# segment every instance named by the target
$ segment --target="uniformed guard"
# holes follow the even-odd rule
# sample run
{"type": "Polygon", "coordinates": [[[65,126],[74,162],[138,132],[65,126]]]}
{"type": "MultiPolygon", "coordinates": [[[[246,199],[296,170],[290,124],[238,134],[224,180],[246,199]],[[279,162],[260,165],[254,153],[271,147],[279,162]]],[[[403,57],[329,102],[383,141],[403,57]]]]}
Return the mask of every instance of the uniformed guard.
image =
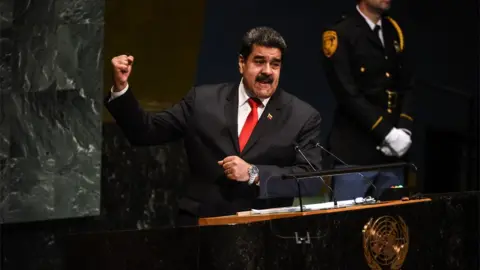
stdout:
{"type": "MultiPolygon", "coordinates": [[[[352,15],[344,18],[323,33],[323,51],[325,62],[326,75],[337,102],[332,130],[329,137],[329,149],[346,164],[337,161],[333,164],[338,168],[347,165],[366,165],[396,162],[404,159],[411,145],[412,128],[414,119],[413,110],[413,81],[405,57],[405,39],[402,30],[396,21],[385,14],[390,9],[390,0],[358,0],[356,10],[352,15]]],[[[386,172],[373,172],[343,175],[334,177],[334,190],[337,201],[367,196],[371,180],[377,188],[374,196],[378,196],[380,191],[386,187],[403,184],[403,169],[386,172]]]]}

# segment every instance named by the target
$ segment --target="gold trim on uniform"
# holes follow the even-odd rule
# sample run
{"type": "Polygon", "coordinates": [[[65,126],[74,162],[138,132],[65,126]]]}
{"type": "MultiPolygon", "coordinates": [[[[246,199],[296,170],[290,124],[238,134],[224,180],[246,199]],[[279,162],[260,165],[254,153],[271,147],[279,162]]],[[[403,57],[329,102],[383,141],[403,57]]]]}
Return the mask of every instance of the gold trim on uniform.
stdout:
{"type": "MultiPolygon", "coordinates": [[[[400,27],[396,21],[392,18],[388,16],[386,18],[388,19],[393,26],[397,32],[400,41],[399,48],[400,52],[404,50],[404,36],[402,31],[400,27]]],[[[397,47],[396,45],[395,47],[397,47]]]]}
{"type": "Polygon", "coordinates": [[[397,99],[397,93],[394,91],[386,90],[386,92],[388,96],[387,107],[387,111],[388,113],[392,113],[393,110],[391,109],[396,107],[397,99]]]}
{"type": "Polygon", "coordinates": [[[325,31],[323,34],[323,51],[326,57],[331,58],[329,57],[333,56],[336,51],[338,47],[338,37],[336,31],[330,30],[329,31],[325,31]]]}
{"type": "Polygon", "coordinates": [[[365,72],[365,67],[362,66],[360,69],[360,70],[362,73],[365,72]]]}
{"type": "Polygon", "coordinates": [[[381,115],[372,127],[371,130],[374,130],[380,123],[383,119],[383,115],[382,117],[381,115]]]}
{"type": "Polygon", "coordinates": [[[413,121],[413,118],[410,116],[404,113],[401,113],[400,116],[401,117],[405,118],[411,121],[413,121]]]}

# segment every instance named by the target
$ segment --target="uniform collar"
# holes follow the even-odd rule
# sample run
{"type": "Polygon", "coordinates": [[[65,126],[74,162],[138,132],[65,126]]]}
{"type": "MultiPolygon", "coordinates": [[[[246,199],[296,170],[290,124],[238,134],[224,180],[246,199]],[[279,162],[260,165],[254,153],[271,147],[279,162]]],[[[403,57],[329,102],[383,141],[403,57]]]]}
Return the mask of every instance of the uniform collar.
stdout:
{"type": "Polygon", "coordinates": [[[358,5],[356,7],[357,10],[360,14],[365,20],[371,29],[372,30],[374,30],[375,26],[379,25],[378,26],[382,29],[382,19],[379,20],[376,24],[365,15],[360,9],[358,5]]]}

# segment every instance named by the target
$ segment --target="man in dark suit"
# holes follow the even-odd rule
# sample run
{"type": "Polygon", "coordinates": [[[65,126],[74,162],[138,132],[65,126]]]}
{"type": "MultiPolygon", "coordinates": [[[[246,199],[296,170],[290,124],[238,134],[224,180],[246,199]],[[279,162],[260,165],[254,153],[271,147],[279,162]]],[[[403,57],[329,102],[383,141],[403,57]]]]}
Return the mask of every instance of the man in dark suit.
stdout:
{"type": "Polygon", "coordinates": [[[315,167],[320,168],[321,154],[315,143],[319,140],[321,119],[319,114],[314,108],[278,87],[284,54],[287,47],[283,37],[272,28],[260,27],[249,30],[243,38],[238,63],[242,78],[239,82],[197,86],[192,88],[181,101],[168,110],[153,114],[144,112],[140,107],[127,81],[132,69],[133,56],[122,55],[113,58],[114,82],[111,93],[106,100],[106,106],[130,142],[135,145],[156,145],[183,138],[187,153],[192,177],[179,204],[180,212],[179,223],[183,225],[195,223],[198,217],[229,215],[241,211],[269,206],[283,206],[292,204],[292,198],[278,200],[275,205],[269,205],[263,200],[258,198],[261,186],[273,176],[280,176],[285,173],[304,172],[311,170],[309,165],[296,150],[295,146],[299,147],[315,167]]]}
{"type": "MultiPolygon", "coordinates": [[[[337,102],[332,130],[329,136],[329,147],[342,161],[336,161],[334,166],[380,164],[400,161],[405,158],[411,145],[413,118],[413,91],[411,71],[405,58],[405,42],[403,33],[397,22],[385,14],[390,9],[390,0],[359,0],[354,14],[345,18],[323,33],[323,50],[327,77],[337,102]]],[[[333,177],[337,200],[368,196],[369,182],[373,182],[377,188],[375,196],[384,188],[403,184],[403,171],[399,169],[394,171],[344,175],[333,177]]]]}

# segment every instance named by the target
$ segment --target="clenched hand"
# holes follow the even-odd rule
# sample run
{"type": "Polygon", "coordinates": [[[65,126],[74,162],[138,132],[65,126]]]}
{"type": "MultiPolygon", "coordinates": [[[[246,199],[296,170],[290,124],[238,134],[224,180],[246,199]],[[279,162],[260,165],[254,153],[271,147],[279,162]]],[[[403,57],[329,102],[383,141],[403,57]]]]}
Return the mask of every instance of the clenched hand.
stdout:
{"type": "Polygon", "coordinates": [[[120,91],[124,89],[128,84],[128,78],[130,75],[132,70],[132,66],[134,59],[134,57],[130,55],[129,56],[125,55],[121,55],[115,57],[111,60],[113,68],[114,90],[115,91],[120,91]]]}
{"type": "Polygon", "coordinates": [[[218,162],[219,165],[223,167],[225,175],[230,179],[238,181],[244,182],[249,180],[249,175],[248,170],[251,165],[246,162],[242,159],[237,156],[229,156],[218,162]]]}

